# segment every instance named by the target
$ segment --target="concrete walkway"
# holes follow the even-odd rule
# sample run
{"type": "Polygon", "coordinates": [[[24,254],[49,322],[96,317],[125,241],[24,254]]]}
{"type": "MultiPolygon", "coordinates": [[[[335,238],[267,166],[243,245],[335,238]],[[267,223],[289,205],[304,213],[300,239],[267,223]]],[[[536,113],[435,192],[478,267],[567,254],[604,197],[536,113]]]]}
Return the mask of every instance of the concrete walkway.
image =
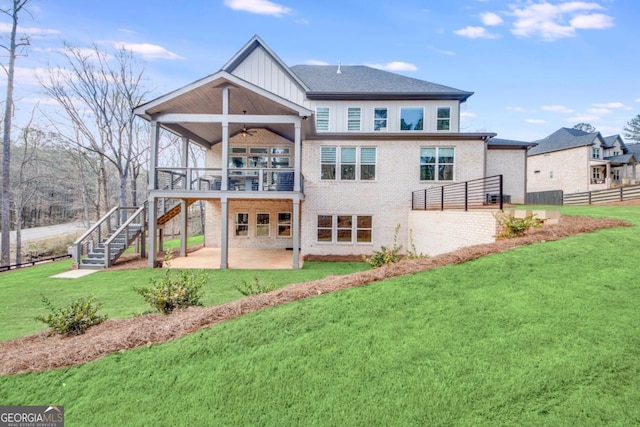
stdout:
{"type": "MultiPolygon", "coordinates": [[[[243,248],[230,248],[228,256],[228,269],[292,269],[293,263],[293,251],[284,249],[265,249],[243,248]]],[[[170,261],[170,268],[185,269],[220,269],[220,248],[210,248],[206,247],[190,253],[185,257],[176,257],[170,261]]],[[[302,257],[300,257],[300,268],[303,264],[302,257]]]]}

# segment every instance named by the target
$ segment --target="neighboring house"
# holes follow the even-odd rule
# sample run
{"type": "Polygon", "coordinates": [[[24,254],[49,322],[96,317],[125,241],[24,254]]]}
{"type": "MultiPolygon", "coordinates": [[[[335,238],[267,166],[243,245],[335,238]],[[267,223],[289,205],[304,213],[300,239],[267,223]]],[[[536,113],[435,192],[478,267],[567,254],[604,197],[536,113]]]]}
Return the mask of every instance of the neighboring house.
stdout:
{"type": "Polygon", "coordinates": [[[638,157],[629,151],[619,135],[604,137],[598,132],[589,133],[576,129],[562,128],[545,138],[534,142],[537,145],[528,150],[527,165],[527,192],[536,192],[556,190],[561,190],[565,193],[573,193],[605,189],[637,183],[636,165],[638,157]]]}
{"type": "MultiPolygon", "coordinates": [[[[428,187],[477,179],[506,170],[510,181],[506,185],[515,200],[523,201],[525,152],[522,143],[497,142],[487,148],[487,141],[496,134],[486,132],[460,133],[460,107],[473,93],[363,66],[287,65],[256,35],[218,72],[136,108],[135,113],[151,122],[151,161],[149,203],[149,235],[157,237],[160,202],[167,198],[179,200],[183,207],[196,200],[206,200],[205,246],[221,247],[220,268],[228,268],[228,247],[287,248],[292,249],[292,268],[299,268],[299,255],[353,255],[370,254],[381,246],[393,244],[395,228],[400,225],[398,244],[408,247],[408,215],[411,210],[411,192],[428,187]],[[160,127],[182,136],[185,151],[188,144],[196,144],[206,151],[206,168],[196,168],[186,164],[180,169],[158,165],[158,144],[160,127]]],[[[150,254],[157,253],[157,238],[150,238],[150,254]]],[[[149,266],[154,265],[154,256],[149,256],[149,266]]]]}

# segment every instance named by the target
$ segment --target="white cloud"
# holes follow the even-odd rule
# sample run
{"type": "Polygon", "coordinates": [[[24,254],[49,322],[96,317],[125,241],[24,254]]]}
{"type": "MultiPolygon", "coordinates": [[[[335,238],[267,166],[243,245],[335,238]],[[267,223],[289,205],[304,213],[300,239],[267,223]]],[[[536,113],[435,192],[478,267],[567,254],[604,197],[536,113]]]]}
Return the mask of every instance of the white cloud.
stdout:
{"type": "Polygon", "coordinates": [[[394,61],[384,64],[366,64],[371,67],[388,71],[416,71],[418,70],[417,66],[413,64],[400,61],[394,61]]]}
{"type": "Polygon", "coordinates": [[[312,59],[305,61],[305,64],[310,65],[330,65],[328,62],[312,59]]]}
{"type": "Polygon", "coordinates": [[[613,111],[609,109],[605,108],[590,108],[586,110],[588,113],[601,116],[604,115],[608,115],[613,113],[613,111]]]}
{"type": "Polygon", "coordinates": [[[267,0],[225,0],[224,4],[232,9],[239,11],[243,11],[263,15],[267,15],[275,17],[281,17],[292,12],[292,9],[282,5],[277,4],[267,0]]]}
{"type": "Polygon", "coordinates": [[[461,112],[460,114],[461,118],[467,119],[468,118],[473,118],[477,117],[477,114],[470,112],[461,112]]]}
{"type": "Polygon", "coordinates": [[[601,117],[597,115],[593,115],[581,114],[583,115],[579,115],[572,117],[567,118],[566,117],[565,122],[579,123],[585,122],[583,123],[589,123],[594,121],[598,121],[601,117]]]}
{"type": "Polygon", "coordinates": [[[566,114],[573,113],[574,110],[570,109],[567,107],[560,105],[545,105],[547,106],[543,106],[540,108],[544,111],[549,111],[553,112],[566,114]]]}
{"type": "Polygon", "coordinates": [[[580,29],[604,29],[612,27],[614,25],[612,17],[602,14],[592,14],[590,15],[579,15],[571,19],[570,23],[573,28],[580,29]]]}
{"type": "Polygon", "coordinates": [[[498,14],[491,12],[481,13],[480,18],[484,25],[489,26],[494,26],[499,25],[503,23],[503,19],[498,14]]]}
{"type": "Polygon", "coordinates": [[[499,35],[488,32],[485,27],[478,27],[468,26],[464,28],[452,32],[457,35],[474,39],[477,38],[494,39],[499,38],[499,35]]]}
{"type": "MultiPolygon", "coordinates": [[[[24,27],[18,26],[17,31],[19,33],[27,35],[32,35],[36,36],[58,34],[62,33],[58,30],[33,27],[24,27]]],[[[0,22],[0,33],[10,33],[12,29],[12,24],[4,22],[0,22]]]]}
{"type": "Polygon", "coordinates": [[[635,101],[636,102],[640,102],[640,98],[636,98],[635,101]]]}
{"type": "Polygon", "coordinates": [[[617,109],[632,110],[632,108],[625,105],[621,102],[610,102],[608,103],[601,103],[591,104],[595,107],[600,108],[613,109],[617,109]]]}
{"type": "MultiPolygon", "coordinates": [[[[41,68],[30,68],[20,67],[16,66],[14,70],[14,82],[15,86],[39,86],[39,82],[37,78],[37,74],[45,70],[41,68]]],[[[0,86],[6,86],[7,82],[5,78],[0,78],[0,86]]]]}
{"type": "Polygon", "coordinates": [[[546,124],[547,122],[545,120],[541,119],[526,119],[525,122],[532,124],[546,124]]]}
{"type": "Polygon", "coordinates": [[[433,46],[429,45],[427,48],[435,53],[447,56],[455,56],[455,52],[454,51],[444,50],[438,49],[433,46]]]}
{"type": "Polygon", "coordinates": [[[613,26],[613,17],[599,13],[588,13],[592,11],[605,9],[600,4],[592,2],[572,1],[554,4],[546,1],[533,3],[529,2],[526,6],[511,5],[512,13],[516,20],[511,31],[514,35],[522,37],[538,37],[547,41],[552,41],[562,38],[575,36],[578,29],[605,29],[613,26]]]}
{"type": "Polygon", "coordinates": [[[118,48],[122,48],[138,54],[148,59],[166,59],[175,60],[184,58],[158,45],[146,43],[136,43],[116,42],[115,45],[118,48]]]}

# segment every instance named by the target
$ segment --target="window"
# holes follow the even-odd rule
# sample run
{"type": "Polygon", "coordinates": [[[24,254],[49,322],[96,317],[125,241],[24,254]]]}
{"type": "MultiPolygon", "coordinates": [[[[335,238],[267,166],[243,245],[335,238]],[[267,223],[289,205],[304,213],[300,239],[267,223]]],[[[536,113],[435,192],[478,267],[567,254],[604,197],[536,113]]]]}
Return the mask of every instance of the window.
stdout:
{"type": "Polygon", "coordinates": [[[336,180],[336,157],[337,147],[321,147],[321,180],[336,180]]]}
{"type": "Polygon", "coordinates": [[[420,179],[424,181],[452,181],[454,178],[454,148],[432,147],[428,148],[421,148],[420,157],[420,179]]]}
{"type": "Polygon", "coordinates": [[[387,131],[387,121],[388,115],[387,108],[374,108],[374,125],[373,127],[374,131],[387,131]]]}
{"type": "Polygon", "coordinates": [[[450,130],[450,125],[451,111],[450,107],[438,107],[437,110],[437,131],[446,130],[450,130]]]}
{"type": "Polygon", "coordinates": [[[338,156],[338,147],[321,147],[321,179],[326,180],[333,180],[338,179],[346,181],[355,181],[356,179],[364,181],[371,181],[376,179],[376,156],[377,147],[339,147],[339,159],[338,156]],[[339,177],[336,176],[336,170],[339,170],[339,177]]]}
{"type": "Polygon", "coordinates": [[[372,216],[357,216],[356,224],[357,226],[356,237],[358,243],[372,243],[372,216]]]}
{"type": "Polygon", "coordinates": [[[620,179],[620,169],[614,169],[612,173],[612,175],[613,179],[619,181],[620,179]]]}
{"type": "Polygon", "coordinates": [[[235,236],[241,237],[248,236],[249,220],[249,213],[236,213],[235,220],[235,236]]]}
{"type": "Polygon", "coordinates": [[[372,243],[372,216],[362,215],[318,215],[317,220],[317,241],[324,243],[372,243]]]}
{"type": "Polygon", "coordinates": [[[349,107],[347,115],[347,131],[361,131],[361,108],[357,107],[349,107]]]}
{"type": "Polygon", "coordinates": [[[409,108],[401,108],[400,119],[400,131],[414,131],[423,130],[424,114],[424,109],[420,107],[418,108],[413,107],[409,108]]]}
{"type": "Polygon", "coordinates": [[[360,150],[360,180],[375,180],[376,158],[376,147],[361,147],[360,150]]]}
{"type": "Polygon", "coordinates": [[[598,159],[599,157],[600,159],[600,148],[598,147],[592,147],[592,158],[598,159]]]}
{"type": "Polygon", "coordinates": [[[598,166],[597,168],[592,168],[592,178],[595,179],[600,179],[601,177],[601,170],[598,166]]]}
{"type": "Polygon", "coordinates": [[[258,213],[256,217],[256,237],[270,237],[270,214],[266,213],[258,213]]]}
{"type": "Polygon", "coordinates": [[[292,218],[291,220],[292,214],[290,213],[278,213],[278,232],[277,237],[291,237],[291,228],[292,218]]]}
{"type": "Polygon", "coordinates": [[[316,107],[316,131],[329,131],[329,114],[330,110],[329,107],[316,107]]]}
{"type": "Polygon", "coordinates": [[[355,180],[356,156],[356,148],[350,147],[341,147],[340,168],[340,180],[355,180]]]}

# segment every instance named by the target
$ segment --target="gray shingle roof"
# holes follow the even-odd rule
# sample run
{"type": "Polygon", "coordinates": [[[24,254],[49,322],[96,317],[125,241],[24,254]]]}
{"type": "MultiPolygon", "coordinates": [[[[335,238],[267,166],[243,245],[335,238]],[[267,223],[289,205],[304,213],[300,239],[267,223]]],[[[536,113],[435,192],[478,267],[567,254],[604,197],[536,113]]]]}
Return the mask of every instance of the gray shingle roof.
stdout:
{"type": "Polygon", "coordinates": [[[632,144],[627,144],[625,145],[628,153],[632,154],[638,159],[640,159],[640,143],[636,143],[632,144]]]}
{"type": "Polygon", "coordinates": [[[463,102],[473,93],[389,72],[366,66],[340,66],[340,74],[336,65],[296,65],[289,68],[305,83],[310,90],[306,95],[311,99],[440,99],[459,100],[463,102]]]}
{"type": "Polygon", "coordinates": [[[629,153],[627,154],[620,155],[614,156],[604,157],[604,160],[607,160],[613,163],[625,164],[637,162],[635,157],[634,154],[629,153]]]}
{"type": "Polygon", "coordinates": [[[498,138],[493,137],[489,139],[487,143],[489,148],[499,148],[503,147],[522,148],[530,147],[536,144],[535,142],[531,142],[511,140],[498,138]]]}
{"type": "Polygon", "coordinates": [[[600,132],[588,133],[580,130],[567,128],[562,128],[541,140],[533,141],[538,144],[527,152],[529,156],[584,146],[592,145],[595,140],[600,136],[600,132]]]}

